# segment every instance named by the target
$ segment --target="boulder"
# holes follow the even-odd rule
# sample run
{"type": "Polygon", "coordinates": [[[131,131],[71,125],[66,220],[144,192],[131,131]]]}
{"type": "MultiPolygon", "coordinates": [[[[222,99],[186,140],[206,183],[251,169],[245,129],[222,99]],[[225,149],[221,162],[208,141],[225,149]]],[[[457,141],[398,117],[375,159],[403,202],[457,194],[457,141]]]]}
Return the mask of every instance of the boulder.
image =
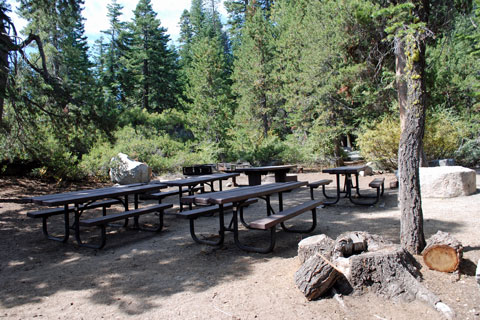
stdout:
{"type": "Polygon", "coordinates": [[[365,170],[359,172],[360,176],[369,176],[373,175],[373,170],[367,163],[367,167],[366,165],[365,170]]]}
{"type": "Polygon", "coordinates": [[[447,198],[470,195],[476,192],[476,173],[474,170],[458,166],[444,166],[440,167],[420,167],[420,184],[422,197],[431,198],[447,198]]]}
{"type": "Polygon", "coordinates": [[[151,169],[147,164],[136,161],[129,158],[127,154],[119,153],[116,157],[112,158],[110,165],[110,169],[109,173],[112,182],[117,183],[123,185],[137,183],[149,183],[151,176],[151,169]]]}

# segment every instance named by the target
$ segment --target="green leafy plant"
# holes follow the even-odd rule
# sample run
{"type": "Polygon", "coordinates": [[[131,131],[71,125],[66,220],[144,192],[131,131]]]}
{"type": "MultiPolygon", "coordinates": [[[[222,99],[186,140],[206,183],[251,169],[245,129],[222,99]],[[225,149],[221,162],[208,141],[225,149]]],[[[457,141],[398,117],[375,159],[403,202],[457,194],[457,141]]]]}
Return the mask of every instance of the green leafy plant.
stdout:
{"type": "Polygon", "coordinates": [[[480,137],[475,139],[471,139],[465,142],[455,153],[455,159],[458,164],[468,167],[476,167],[480,166],[480,137]]]}

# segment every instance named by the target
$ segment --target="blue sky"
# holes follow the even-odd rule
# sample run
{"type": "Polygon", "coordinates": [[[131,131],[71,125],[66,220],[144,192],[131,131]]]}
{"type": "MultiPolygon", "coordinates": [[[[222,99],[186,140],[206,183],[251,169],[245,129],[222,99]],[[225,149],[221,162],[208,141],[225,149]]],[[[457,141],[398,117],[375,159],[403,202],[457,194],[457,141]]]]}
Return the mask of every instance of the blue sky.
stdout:
{"type": "MultiPolygon", "coordinates": [[[[175,41],[178,37],[180,32],[178,24],[182,13],[184,9],[190,10],[191,0],[151,0],[152,5],[154,10],[157,14],[157,18],[160,19],[161,25],[167,29],[171,39],[175,41]]],[[[91,46],[96,39],[101,35],[100,31],[108,29],[107,4],[111,3],[111,0],[85,0],[85,7],[83,11],[85,29],[85,33],[91,46]]],[[[123,20],[128,21],[132,18],[134,10],[138,1],[134,0],[117,0],[117,3],[123,5],[123,20]]],[[[18,30],[22,29],[25,23],[14,14],[11,15],[18,30]]],[[[219,11],[221,15],[226,16],[226,12],[223,6],[223,0],[221,0],[219,11]]],[[[16,7],[16,0],[8,0],[7,2],[11,4],[13,9],[16,7]]]]}

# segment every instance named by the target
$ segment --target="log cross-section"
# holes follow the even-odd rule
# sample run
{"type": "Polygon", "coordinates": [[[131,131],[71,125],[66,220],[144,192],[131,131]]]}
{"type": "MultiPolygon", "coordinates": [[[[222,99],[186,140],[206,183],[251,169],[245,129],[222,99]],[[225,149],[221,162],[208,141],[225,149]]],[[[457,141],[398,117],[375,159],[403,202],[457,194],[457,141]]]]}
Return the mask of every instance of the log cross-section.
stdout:
{"type": "Polygon", "coordinates": [[[430,269],[445,272],[453,272],[458,269],[463,253],[463,248],[460,242],[456,239],[452,237],[449,233],[439,231],[427,240],[427,245],[422,254],[425,263],[430,269]]]}

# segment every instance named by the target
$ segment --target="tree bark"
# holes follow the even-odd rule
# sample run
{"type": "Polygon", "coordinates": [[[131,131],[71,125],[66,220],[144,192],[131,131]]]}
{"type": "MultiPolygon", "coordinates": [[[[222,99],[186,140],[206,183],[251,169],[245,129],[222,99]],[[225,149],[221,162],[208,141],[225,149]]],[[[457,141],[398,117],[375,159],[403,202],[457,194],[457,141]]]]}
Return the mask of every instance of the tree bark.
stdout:
{"type": "MultiPolygon", "coordinates": [[[[414,254],[419,254],[425,246],[425,241],[423,229],[423,217],[419,178],[419,168],[422,152],[422,141],[424,133],[426,104],[425,81],[424,73],[425,65],[425,45],[420,31],[416,30],[408,33],[400,39],[396,39],[397,82],[402,128],[398,152],[399,182],[399,201],[401,213],[401,222],[400,239],[402,247],[414,254]]],[[[428,5],[428,0],[415,1],[416,6],[413,14],[422,21],[426,21],[426,9],[428,5]]]]}
{"type": "Polygon", "coordinates": [[[7,81],[9,72],[8,56],[10,48],[14,45],[11,39],[8,35],[7,26],[9,19],[7,15],[2,11],[0,18],[0,125],[2,124],[4,103],[6,94],[7,81]]]}
{"type": "Polygon", "coordinates": [[[318,253],[316,255],[312,256],[302,264],[299,270],[295,274],[295,282],[300,291],[303,293],[308,300],[314,300],[324,295],[335,283],[342,275],[334,266],[330,260],[329,256],[326,257],[318,253]]]}

